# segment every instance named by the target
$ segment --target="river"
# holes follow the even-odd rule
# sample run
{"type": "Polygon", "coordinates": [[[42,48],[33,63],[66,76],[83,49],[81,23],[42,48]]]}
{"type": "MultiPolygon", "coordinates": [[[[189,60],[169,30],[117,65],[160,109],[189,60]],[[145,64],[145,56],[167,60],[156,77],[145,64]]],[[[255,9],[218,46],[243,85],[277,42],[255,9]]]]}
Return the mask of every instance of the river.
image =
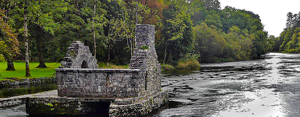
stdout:
{"type": "MultiPolygon", "coordinates": [[[[245,61],[208,64],[201,64],[201,70],[193,71],[178,71],[164,72],[162,80],[162,88],[170,90],[169,94],[170,100],[169,107],[146,116],[153,117],[176,117],[180,116],[191,117],[295,117],[300,116],[300,54],[267,53],[264,57],[264,59],[245,61]]],[[[7,109],[0,109],[0,117],[4,116],[17,117],[27,117],[24,105],[7,109]]]]}

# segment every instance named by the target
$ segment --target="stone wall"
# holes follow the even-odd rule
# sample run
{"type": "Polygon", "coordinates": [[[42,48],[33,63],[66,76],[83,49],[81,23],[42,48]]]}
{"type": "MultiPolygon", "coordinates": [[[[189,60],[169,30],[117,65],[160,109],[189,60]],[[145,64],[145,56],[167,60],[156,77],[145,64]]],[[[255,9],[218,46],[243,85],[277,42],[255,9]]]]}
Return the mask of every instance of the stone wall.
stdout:
{"type": "Polygon", "coordinates": [[[62,69],[58,68],[60,69],[56,69],[57,74],[58,94],[59,96],[80,97],[92,97],[113,98],[138,97],[138,84],[141,80],[137,77],[140,71],[139,69],[65,69],[67,68],[62,69]]]}
{"type": "Polygon", "coordinates": [[[77,98],[71,97],[60,97],[56,95],[57,91],[53,91],[31,95],[25,98],[26,102],[26,112],[31,116],[74,116],[91,117],[89,116],[98,117],[120,117],[131,116],[133,117],[138,116],[142,116],[147,114],[153,112],[154,109],[157,109],[168,103],[168,94],[167,90],[164,90],[147,96],[147,97],[139,99],[133,103],[127,103],[131,100],[136,100],[136,98],[131,98],[113,99],[109,98],[105,99],[106,98],[76,97],[77,98]]]}
{"type": "Polygon", "coordinates": [[[135,39],[136,37],[136,43],[134,53],[131,59],[129,66],[132,69],[140,69],[141,71],[140,75],[139,76],[142,80],[140,85],[139,88],[139,96],[142,96],[149,95],[161,90],[161,67],[159,62],[158,61],[156,52],[155,47],[155,27],[156,26],[143,24],[144,25],[139,24],[141,25],[137,25],[135,39]]]}
{"type": "Polygon", "coordinates": [[[26,98],[26,111],[31,115],[86,115],[86,114],[90,115],[118,117],[127,116],[142,116],[147,114],[160,107],[168,102],[168,91],[161,90],[161,71],[159,61],[158,63],[155,47],[155,27],[151,25],[137,25],[136,30],[136,46],[129,65],[130,69],[97,69],[98,67],[95,59],[91,55],[87,47],[80,42],[74,42],[69,49],[67,56],[62,63],[62,67],[56,69],[56,73],[58,86],[58,96],[49,96],[47,95],[33,96],[26,98]]]}
{"type": "Polygon", "coordinates": [[[56,69],[57,74],[58,88],[58,92],[59,96],[84,97],[94,97],[113,98],[136,97],[144,97],[152,94],[157,92],[161,90],[161,72],[160,65],[157,59],[157,56],[155,48],[155,27],[152,25],[137,25],[136,30],[136,46],[129,67],[131,69],[115,70],[110,70],[98,69],[97,61],[92,55],[89,51],[88,47],[79,41],[75,41],[69,48],[65,58],[61,63],[62,67],[56,69]]]}
{"type": "Polygon", "coordinates": [[[64,57],[64,59],[61,63],[62,66],[59,68],[83,68],[98,69],[98,66],[97,61],[90,51],[88,46],[84,46],[84,44],[83,43],[79,41],[76,41],[71,44],[70,43],[70,47],[68,47],[68,52],[66,53],[66,57],[64,57]]]}

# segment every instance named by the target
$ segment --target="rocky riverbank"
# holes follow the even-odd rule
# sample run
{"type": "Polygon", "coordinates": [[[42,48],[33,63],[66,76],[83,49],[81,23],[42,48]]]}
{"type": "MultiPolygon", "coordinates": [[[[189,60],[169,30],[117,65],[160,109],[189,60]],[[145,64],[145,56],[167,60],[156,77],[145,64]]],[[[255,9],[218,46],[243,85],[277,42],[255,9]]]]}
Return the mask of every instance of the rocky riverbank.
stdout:
{"type": "Polygon", "coordinates": [[[0,81],[0,88],[9,87],[17,86],[26,85],[37,85],[49,83],[56,83],[56,77],[44,77],[40,78],[36,78],[28,79],[14,80],[14,78],[8,78],[12,80],[8,80],[0,81]]]}

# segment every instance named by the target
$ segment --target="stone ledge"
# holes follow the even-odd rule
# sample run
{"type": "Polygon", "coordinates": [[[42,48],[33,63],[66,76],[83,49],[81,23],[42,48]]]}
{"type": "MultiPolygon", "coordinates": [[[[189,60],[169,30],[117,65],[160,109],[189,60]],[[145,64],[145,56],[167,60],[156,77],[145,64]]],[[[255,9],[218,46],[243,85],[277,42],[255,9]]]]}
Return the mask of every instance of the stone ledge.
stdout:
{"type": "Polygon", "coordinates": [[[56,83],[56,77],[44,77],[40,78],[36,78],[26,79],[22,79],[19,81],[0,81],[0,88],[7,87],[17,86],[26,85],[36,85],[48,83],[56,83]]]}
{"type": "Polygon", "coordinates": [[[42,115],[46,114],[55,115],[59,115],[60,113],[64,113],[64,115],[81,115],[83,114],[94,113],[87,110],[93,110],[92,107],[89,107],[89,103],[92,102],[96,104],[103,104],[109,106],[107,111],[110,117],[129,116],[141,116],[150,113],[155,109],[159,108],[168,103],[168,90],[160,91],[152,95],[145,97],[139,99],[133,103],[129,104],[121,104],[122,101],[127,101],[132,99],[135,100],[136,98],[117,99],[111,98],[92,98],[94,97],[89,98],[85,97],[84,98],[80,98],[61,97],[57,96],[57,91],[53,91],[45,92],[27,96],[26,101],[28,110],[27,112],[32,115],[42,115]]]}
{"type": "Polygon", "coordinates": [[[54,70],[57,72],[72,72],[87,73],[113,73],[111,72],[116,73],[136,73],[142,71],[139,69],[85,69],[79,68],[81,69],[73,68],[58,68],[54,70]]]}
{"type": "Polygon", "coordinates": [[[168,90],[164,90],[156,93],[143,99],[139,100],[139,101],[132,104],[120,105],[116,105],[115,103],[111,103],[109,111],[109,116],[111,117],[115,117],[134,116],[142,116],[150,113],[154,110],[159,108],[168,103],[169,98],[168,95],[168,90]]]}

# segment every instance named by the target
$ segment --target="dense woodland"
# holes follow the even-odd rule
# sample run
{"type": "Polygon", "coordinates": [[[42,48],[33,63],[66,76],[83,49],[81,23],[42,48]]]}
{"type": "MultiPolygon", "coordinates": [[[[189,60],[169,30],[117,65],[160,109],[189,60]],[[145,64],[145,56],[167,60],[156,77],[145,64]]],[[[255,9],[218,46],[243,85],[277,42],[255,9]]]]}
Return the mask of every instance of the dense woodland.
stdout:
{"type": "Polygon", "coordinates": [[[290,12],[286,14],[288,15],[287,16],[286,27],[280,35],[279,37],[270,37],[274,44],[273,45],[273,51],[279,52],[290,53],[300,53],[300,16],[300,11],[298,14],[294,14],[290,12]]]}
{"type": "Polygon", "coordinates": [[[289,26],[281,35],[279,42],[273,40],[274,36],[269,36],[262,24],[259,15],[249,11],[238,9],[228,6],[221,10],[219,0],[116,0],[11,0],[0,0],[0,55],[4,57],[8,64],[7,70],[13,70],[13,61],[36,62],[40,62],[39,67],[46,67],[44,62],[58,62],[62,60],[65,55],[68,46],[75,40],[79,40],[89,46],[91,51],[95,55],[99,62],[104,62],[118,64],[128,64],[134,49],[135,31],[136,24],[151,24],[156,26],[156,48],[160,63],[170,64],[175,66],[179,61],[194,60],[201,62],[220,62],[255,59],[259,57],[267,51],[272,50],[275,42],[280,44],[279,51],[285,51],[294,48],[296,53],[298,46],[298,40],[292,37],[298,36],[299,28],[293,28],[300,23],[293,22],[296,18],[292,15],[289,26]]]}

